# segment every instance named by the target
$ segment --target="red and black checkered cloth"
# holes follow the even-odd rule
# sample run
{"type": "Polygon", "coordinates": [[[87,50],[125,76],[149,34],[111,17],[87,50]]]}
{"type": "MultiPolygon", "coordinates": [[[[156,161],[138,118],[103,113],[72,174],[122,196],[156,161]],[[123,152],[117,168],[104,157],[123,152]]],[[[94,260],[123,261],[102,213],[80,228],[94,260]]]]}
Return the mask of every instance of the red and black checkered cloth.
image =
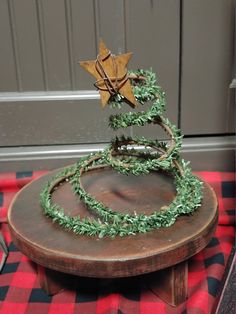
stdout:
{"type": "Polygon", "coordinates": [[[65,290],[54,296],[48,296],[40,287],[37,277],[35,265],[14,246],[9,235],[6,219],[8,206],[16,192],[20,190],[25,184],[46,172],[20,172],[16,173],[0,173],[0,230],[9,248],[9,254],[5,265],[0,276],[0,314],[48,313],[53,314],[67,314],[71,313],[92,314],[160,314],[164,313],[171,314],[203,314],[214,313],[214,308],[218,298],[231,250],[235,240],[234,235],[235,209],[235,178],[234,173],[206,172],[201,172],[197,174],[212,186],[217,193],[219,205],[219,224],[214,236],[206,248],[189,260],[188,293],[188,298],[186,302],[175,308],[166,304],[143,285],[132,284],[132,279],[106,280],[85,279],[81,278],[77,289],[65,290]]]}

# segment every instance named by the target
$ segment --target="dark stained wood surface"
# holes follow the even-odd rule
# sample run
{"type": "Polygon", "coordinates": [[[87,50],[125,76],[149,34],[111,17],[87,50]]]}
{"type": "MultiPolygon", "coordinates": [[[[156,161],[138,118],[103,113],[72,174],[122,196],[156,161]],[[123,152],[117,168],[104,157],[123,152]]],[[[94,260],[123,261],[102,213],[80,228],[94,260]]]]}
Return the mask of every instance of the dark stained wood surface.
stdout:
{"type": "Polygon", "coordinates": [[[188,287],[188,261],[186,260],[178,264],[159,271],[150,273],[149,276],[145,276],[150,278],[147,281],[147,286],[152,292],[160,297],[168,303],[174,306],[179,305],[187,299],[188,287]]]}
{"type": "MultiPolygon", "coordinates": [[[[176,223],[172,227],[159,229],[148,233],[125,237],[107,238],[100,239],[96,237],[79,236],[65,230],[56,224],[52,223],[51,219],[45,217],[39,204],[39,194],[43,186],[58,170],[34,181],[21,190],[17,195],[11,205],[8,216],[10,230],[14,242],[22,252],[38,264],[48,268],[67,273],[82,276],[104,278],[108,278],[132,276],[151,272],[171,266],[184,261],[204,248],[210,240],[217,224],[218,213],[217,208],[217,202],[214,192],[208,185],[204,183],[204,199],[201,207],[192,215],[179,217],[176,223]]],[[[152,173],[138,177],[121,175],[110,169],[91,171],[83,176],[83,183],[87,191],[106,204],[117,210],[144,212],[149,213],[163,205],[169,204],[175,196],[175,189],[172,178],[162,173],[152,173]]],[[[72,215],[80,214],[82,216],[91,214],[72,192],[69,183],[64,183],[53,195],[53,200],[61,205],[66,206],[67,212],[72,215]]]]}

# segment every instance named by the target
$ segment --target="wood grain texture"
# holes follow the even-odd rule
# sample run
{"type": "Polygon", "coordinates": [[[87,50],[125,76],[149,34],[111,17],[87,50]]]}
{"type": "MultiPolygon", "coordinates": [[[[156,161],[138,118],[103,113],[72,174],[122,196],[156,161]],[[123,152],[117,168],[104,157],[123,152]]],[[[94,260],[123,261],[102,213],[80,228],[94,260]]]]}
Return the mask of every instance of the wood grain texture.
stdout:
{"type": "MultiPolygon", "coordinates": [[[[188,261],[185,261],[165,269],[142,275],[129,278],[130,286],[144,286],[164,301],[172,306],[176,306],[182,303],[186,300],[188,291],[187,292],[188,269],[188,261]]],[[[75,289],[83,286],[85,278],[56,271],[37,265],[38,280],[42,289],[49,295],[54,295],[65,289],[71,288],[75,289]]],[[[99,281],[94,279],[94,281],[89,285],[91,289],[99,289],[99,281]]],[[[121,277],[120,282],[121,288],[124,283],[125,280],[127,286],[127,280],[121,277]]],[[[117,279],[106,279],[109,280],[119,286],[117,279]]],[[[100,279],[104,281],[105,283],[105,279],[100,279]]]]}
{"type": "Polygon", "coordinates": [[[187,296],[187,292],[188,284],[187,286],[188,274],[188,261],[184,261],[178,264],[151,274],[150,275],[150,279],[148,283],[148,287],[152,290],[152,292],[160,297],[168,303],[174,306],[178,305],[182,303],[186,300],[187,296]]]}
{"type": "MultiPolygon", "coordinates": [[[[193,215],[179,217],[176,223],[168,228],[162,228],[148,233],[125,237],[107,238],[102,239],[76,235],[61,228],[56,224],[52,224],[51,219],[45,217],[39,204],[39,194],[44,184],[53,174],[48,174],[26,186],[15,198],[9,210],[8,219],[12,239],[21,251],[38,264],[59,271],[76,275],[102,278],[134,276],[159,270],[181,262],[203,249],[210,240],[217,224],[218,215],[216,198],[214,192],[208,185],[204,183],[204,198],[202,206],[193,215]]],[[[101,171],[93,171],[83,176],[83,183],[88,192],[94,195],[98,200],[103,201],[106,205],[118,210],[129,211],[135,208],[137,212],[141,212],[151,213],[154,209],[171,202],[175,194],[172,179],[164,174],[152,173],[147,176],[124,176],[108,169],[101,171]]],[[[91,214],[73,194],[68,184],[64,184],[53,194],[53,200],[63,206],[67,205],[67,213],[73,215],[81,214],[82,216],[91,214]]]]}
{"type": "Polygon", "coordinates": [[[65,276],[63,273],[55,272],[57,271],[50,270],[39,265],[37,265],[37,277],[41,287],[48,295],[53,295],[58,293],[63,290],[63,283],[65,276]]]}

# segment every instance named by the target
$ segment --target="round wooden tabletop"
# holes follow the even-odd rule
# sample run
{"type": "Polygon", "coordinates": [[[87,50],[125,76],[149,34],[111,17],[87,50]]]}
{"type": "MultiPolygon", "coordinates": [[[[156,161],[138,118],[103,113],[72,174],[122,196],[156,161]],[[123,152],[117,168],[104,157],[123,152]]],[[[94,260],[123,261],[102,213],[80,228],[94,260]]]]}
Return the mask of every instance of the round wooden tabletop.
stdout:
{"type": "MultiPolygon", "coordinates": [[[[22,252],[37,263],[48,268],[67,273],[82,276],[104,278],[124,277],[142,274],[169,267],[189,258],[204,248],[210,240],[217,224],[218,213],[215,193],[208,184],[204,183],[204,195],[202,206],[191,215],[182,216],[178,218],[175,224],[170,227],[157,229],[148,233],[125,237],[105,238],[92,237],[76,235],[63,229],[49,218],[45,217],[39,203],[39,195],[45,183],[59,171],[57,170],[34,181],[22,189],[16,196],[11,205],[8,215],[9,226],[13,241],[22,252]]],[[[150,213],[164,205],[170,204],[175,195],[175,188],[172,177],[162,173],[153,172],[147,175],[135,176],[124,176],[108,168],[88,172],[83,175],[82,182],[88,192],[111,208],[125,212],[150,213]]],[[[69,183],[65,182],[53,194],[53,201],[65,208],[69,215],[91,216],[90,212],[72,191],[69,183]]]]}

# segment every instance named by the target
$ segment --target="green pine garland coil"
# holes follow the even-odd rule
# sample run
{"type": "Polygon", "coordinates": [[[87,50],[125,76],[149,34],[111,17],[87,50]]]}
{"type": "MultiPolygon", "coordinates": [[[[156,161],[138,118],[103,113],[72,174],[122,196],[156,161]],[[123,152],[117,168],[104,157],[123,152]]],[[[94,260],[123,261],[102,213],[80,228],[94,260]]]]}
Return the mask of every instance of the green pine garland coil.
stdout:
{"type": "MultiPolygon", "coordinates": [[[[181,147],[182,137],[180,132],[163,114],[165,107],[165,94],[157,84],[155,74],[151,71],[139,70],[130,74],[144,77],[144,80],[131,79],[134,94],[138,102],[143,105],[147,102],[152,102],[151,107],[145,111],[131,112],[110,116],[109,126],[114,130],[131,126],[142,126],[146,124],[159,124],[170,137],[170,143],[148,139],[144,137],[130,137],[120,136],[112,140],[111,144],[101,152],[95,153],[82,158],[74,165],[65,168],[47,183],[40,194],[40,202],[45,214],[61,226],[77,234],[90,236],[109,237],[133,235],[150,231],[156,228],[171,226],[176,220],[179,215],[191,213],[201,205],[202,195],[202,182],[192,174],[191,170],[186,162],[180,158],[179,152],[181,147]],[[154,210],[151,215],[139,214],[125,214],[114,211],[98,201],[85,191],[81,183],[81,176],[88,170],[110,167],[123,174],[130,174],[134,175],[147,174],[151,171],[164,170],[173,176],[176,189],[176,196],[170,205],[154,210]],[[64,209],[52,202],[52,194],[56,186],[65,181],[69,181],[75,194],[86,204],[87,208],[98,215],[100,219],[73,217],[66,215],[64,209]],[[133,148],[135,146],[143,146],[143,150],[133,148]]],[[[111,100],[109,104],[114,107],[120,107],[126,100],[118,93],[111,100]]]]}

